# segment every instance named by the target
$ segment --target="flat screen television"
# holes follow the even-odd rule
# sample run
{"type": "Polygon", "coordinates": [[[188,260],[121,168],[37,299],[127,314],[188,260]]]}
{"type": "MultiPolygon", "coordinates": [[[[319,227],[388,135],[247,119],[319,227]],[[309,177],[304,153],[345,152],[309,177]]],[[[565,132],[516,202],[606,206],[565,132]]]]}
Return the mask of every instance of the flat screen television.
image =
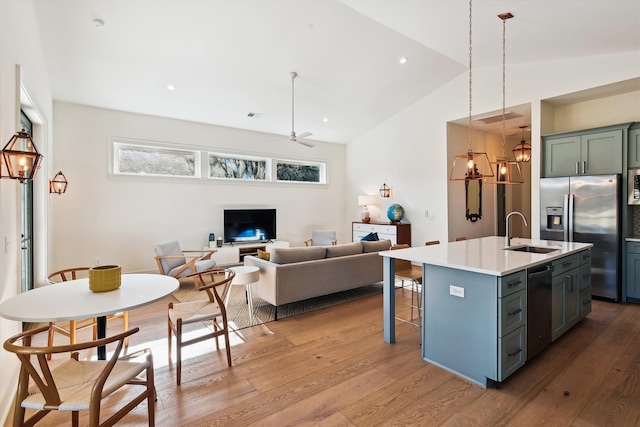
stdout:
{"type": "Polygon", "coordinates": [[[276,239],[276,209],[224,209],[224,243],[232,243],[265,242],[276,239]]]}

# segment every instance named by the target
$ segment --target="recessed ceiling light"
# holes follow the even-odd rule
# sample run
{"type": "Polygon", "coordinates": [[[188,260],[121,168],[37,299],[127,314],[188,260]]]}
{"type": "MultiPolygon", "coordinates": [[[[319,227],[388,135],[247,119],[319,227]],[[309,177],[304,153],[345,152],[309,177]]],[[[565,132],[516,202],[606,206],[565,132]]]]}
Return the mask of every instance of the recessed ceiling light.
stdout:
{"type": "Polygon", "coordinates": [[[399,64],[403,64],[407,63],[408,59],[409,58],[403,57],[402,57],[399,62],[401,63],[399,64]]]}
{"type": "Polygon", "coordinates": [[[176,89],[177,88],[173,85],[171,84],[167,86],[167,89],[170,91],[175,91],[176,89]]]}
{"type": "Polygon", "coordinates": [[[93,19],[92,23],[94,24],[96,28],[100,29],[104,27],[105,24],[103,20],[99,19],[93,19]]]}
{"type": "Polygon", "coordinates": [[[324,117],[322,121],[324,122],[328,122],[330,120],[326,117],[324,117]]]}
{"type": "Polygon", "coordinates": [[[254,118],[260,118],[262,115],[262,113],[256,112],[249,112],[247,115],[247,117],[254,118]]]}

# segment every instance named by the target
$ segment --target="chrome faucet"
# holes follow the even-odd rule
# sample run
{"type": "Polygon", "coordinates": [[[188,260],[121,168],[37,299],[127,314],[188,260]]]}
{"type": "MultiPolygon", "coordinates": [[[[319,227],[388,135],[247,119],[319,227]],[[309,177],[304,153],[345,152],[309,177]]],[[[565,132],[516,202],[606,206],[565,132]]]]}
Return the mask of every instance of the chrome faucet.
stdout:
{"type": "Polygon", "coordinates": [[[520,216],[521,217],[523,221],[525,226],[528,226],[525,216],[521,213],[516,211],[513,211],[506,216],[505,223],[506,221],[505,230],[505,246],[508,247],[510,246],[511,237],[509,231],[509,219],[512,215],[516,214],[520,216]]]}

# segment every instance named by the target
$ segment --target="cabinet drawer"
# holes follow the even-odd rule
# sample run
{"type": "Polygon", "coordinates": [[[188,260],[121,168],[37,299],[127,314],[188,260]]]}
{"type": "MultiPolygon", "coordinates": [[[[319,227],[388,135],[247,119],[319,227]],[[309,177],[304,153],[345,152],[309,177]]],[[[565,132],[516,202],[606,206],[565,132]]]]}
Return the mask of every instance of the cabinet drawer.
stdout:
{"type": "Polygon", "coordinates": [[[501,298],[511,294],[525,289],[526,283],[526,269],[518,272],[499,278],[498,297],[501,298]]]}
{"type": "Polygon", "coordinates": [[[626,245],[626,249],[627,253],[633,253],[640,254],[640,242],[627,242],[626,245]]]}
{"type": "Polygon", "coordinates": [[[591,264],[581,265],[580,287],[581,290],[592,287],[591,286],[591,264]]]}
{"type": "Polygon", "coordinates": [[[583,251],[578,253],[578,254],[580,257],[580,261],[582,265],[589,264],[590,266],[591,262],[591,250],[590,249],[583,251]]]}
{"type": "Polygon", "coordinates": [[[580,258],[579,254],[573,254],[554,261],[553,260],[552,264],[554,268],[553,275],[554,277],[574,268],[580,265],[580,258]]]}
{"type": "Polygon", "coordinates": [[[591,302],[592,298],[591,293],[591,287],[581,290],[580,297],[580,319],[584,318],[587,314],[591,312],[591,302]]]}
{"type": "Polygon", "coordinates": [[[373,232],[388,234],[396,234],[397,230],[396,226],[392,225],[378,224],[354,223],[353,226],[353,232],[359,231],[368,232],[366,233],[373,232]]]}
{"type": "Polygon", "coordinates": [[[514,372],[522,366],[524,365],[526,352],[525,349],[525,327],[522,326],[506,336],[498,339],[498,352],[499,356],[498,363],[498,368],[499,376],[498,381],[503,381],[514,372]]]}
{"type": "Polygon", "coordinates": [[[523,290],[503,298],[499,299],[499,327],[498,336],[502,337],[510,333],[524,324],[525,314],[525,291],[523,290]]]}

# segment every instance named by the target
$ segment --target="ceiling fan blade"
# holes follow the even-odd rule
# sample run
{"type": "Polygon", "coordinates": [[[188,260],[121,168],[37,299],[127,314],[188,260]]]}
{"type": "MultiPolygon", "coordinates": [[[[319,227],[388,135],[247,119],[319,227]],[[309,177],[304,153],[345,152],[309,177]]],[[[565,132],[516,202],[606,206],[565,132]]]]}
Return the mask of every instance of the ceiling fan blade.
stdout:
{"type": "Polygon", "coordinates": [[[311,148],[315,147],[315,144],[310,142],[311,141],[298,140],[294,141],[305,146],[311,148]]]}
{"type": "Polygon", "coordinates": [[[297,138],[306,138],[313,135],[312,133],[308,132],[303,132],[302,134],[298,135],[297,134],[297,138]]]}

